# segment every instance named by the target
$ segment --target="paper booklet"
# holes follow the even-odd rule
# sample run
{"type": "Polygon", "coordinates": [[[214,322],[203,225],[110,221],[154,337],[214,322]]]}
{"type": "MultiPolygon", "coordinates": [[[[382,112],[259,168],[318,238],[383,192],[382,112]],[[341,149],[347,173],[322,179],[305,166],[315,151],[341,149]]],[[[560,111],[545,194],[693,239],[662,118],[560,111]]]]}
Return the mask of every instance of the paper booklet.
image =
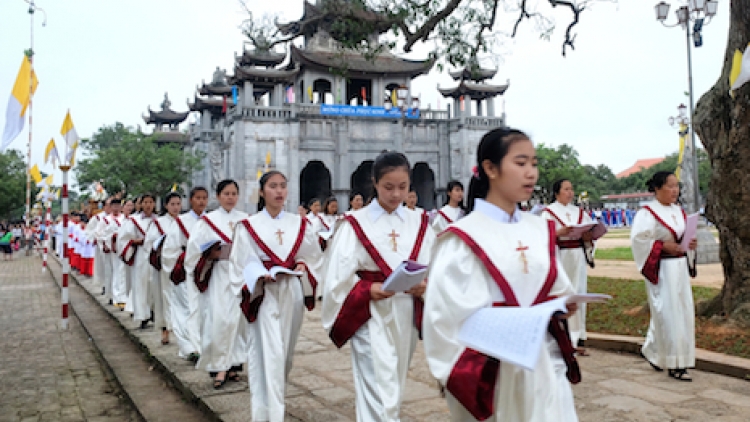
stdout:
{"type": "MultiPolygon", "coordinates": [[[[245,283],[250,293],[254,293],[255,288],[259,277],[258,276],[257,265],[250,264],[246,266],[243,270],[243,276],[245,280],[245,283]]],[[[304,272],[290,270],[284,267],[279,266],[275,266],[268,270],[268,275],[275,279],[278,274],[284,274],[296,276],[303,276],[304,272]]]]}
{"type": "Polygon", "coordinates": [[[428,267],[411,260],[408,260],[401,263],[384,282],[382,289],[386,291],[399,292],[406,292],[423,281],[428,267]]]}
{"type": "Polygon", "coordinates": [[[159,238],[154,241],[152,249],[156,251],[164,240],[166,236],[166,234],[162,235],[159,238]]]}
{"type": "Polygon", "coordinates": [[[596,240],[600,238],[606,234],[608,230],[606,226],[600,221],[598,222],[585,223],[579,224],[569,225],[571,231],[564,237],[573,240],[577,240],[581,238],[583,234],[587,232],[591,232],[592,236],[592,240],[596,240]]]}
{"type": "Polygon", "coordinates": [[[326,241],[330,239],[334,232],[332,227],[330,230],[325,230],[318,232],[319,237],[326,241]]]}
{"type": "Polygon", "coordinates": [[[502,307],[482,308],[467,318],[459,331],[459,342],[486,355],[494,357],[501,361],[515,365],[527,370],[533,371],[536,367],[543,342],[546,337],[548,325],[551,317],[557,311],[566,312],[566,303],[599,302],[607,300],[610,296],[597,294],[585,294],[563,297],[530,307],[502,307]]]}
{"type": "Polygon", "coordinates": [[[688,252],[690,242],[696,238],[697,232],[697,228],[700,215],[699,213],[694,213],[687,216],[686,224],[684,233],[682,241],[680,245],[683,250],[688,252]]]}

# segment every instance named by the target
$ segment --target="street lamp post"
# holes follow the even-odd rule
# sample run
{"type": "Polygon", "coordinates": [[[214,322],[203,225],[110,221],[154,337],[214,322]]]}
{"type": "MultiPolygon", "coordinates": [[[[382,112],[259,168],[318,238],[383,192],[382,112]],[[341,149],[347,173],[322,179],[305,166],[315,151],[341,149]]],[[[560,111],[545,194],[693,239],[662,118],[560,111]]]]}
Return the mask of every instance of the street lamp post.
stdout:
{"type": "MultiPolygon", "coordinates": [[[[701,31],[704,25],[709,23],[716,14],[718,9],[718,0],[689,0],[687,5],[679,6],[675,12],[677,23],[672,25],[665,24],[671,4],[662,1],[655,6],[656,19],[667,27],[681,26],[686,33],[688,68],[689,117],[692,118],[694,111],[694,96],[692,76],[691,39],[691,32],[690,23],[693,23],[692,33],[693,43],[696,48],[702,46],[702,36],[701,31]]],[[[686,198],[685,205],[690,212],[697,212],[701,207],[695,134],[694,128],[690,124],[690,140],[689,151],[686,151],[683,161],[683,168],[685,175],[684,180],[692,179],[690,183],[686,183],[686,198]],[[692,190],[687,185],[692,184],[692,190]]]]}

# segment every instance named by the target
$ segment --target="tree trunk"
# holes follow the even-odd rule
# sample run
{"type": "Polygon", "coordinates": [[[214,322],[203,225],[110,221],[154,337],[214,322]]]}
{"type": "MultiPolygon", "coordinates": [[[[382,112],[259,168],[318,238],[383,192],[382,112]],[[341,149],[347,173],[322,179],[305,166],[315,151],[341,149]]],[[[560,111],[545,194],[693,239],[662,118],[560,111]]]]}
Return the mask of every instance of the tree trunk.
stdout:
{"type": "Polygon", "coordinates": [[[709,155],[713,169],[707,201],[706,214],[719,230],[720,238],[720,254],[724,272],[725,282],[720,295],[708,309],[709,313],[725,315],[750,325],[750,82],[735,92],[734,99],[729,94],[729,75],[735,50],[744,51],[750,41],[750,0],[731,0],[730,26],[723,70],[719,79],[713,87],[699,99],[693,118],[694,127],[709,155]]]}

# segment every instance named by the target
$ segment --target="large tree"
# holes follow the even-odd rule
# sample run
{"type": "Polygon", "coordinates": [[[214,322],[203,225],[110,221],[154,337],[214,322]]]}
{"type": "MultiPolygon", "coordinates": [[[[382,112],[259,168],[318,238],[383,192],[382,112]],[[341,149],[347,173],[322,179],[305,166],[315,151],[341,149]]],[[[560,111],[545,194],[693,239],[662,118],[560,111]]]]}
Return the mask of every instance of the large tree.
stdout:
{"type": "Polygon", "coordinates": [[[725,281],[721,294],[707,309],[707,313],[722,314],[750,324],[750,84],[746,84],[729,96],[729,77],[734,51],[744,51],[750,41],[750,0],[732,0],[730,6],[730,25],[723,69],[720,77],[713,87],[699,99],[693,118],[695,128],[709,155],[713,169],[707,201],[706,211],[708,218],[718,227],[720,238],[720,253],[724,271],[725,281]]]}
{"type": "Polygon", "coordinates": [[[122,192],[130,195],[148,193],[159,195],[166,193],[175,183],[179,185],[188,181],[193,171],[200,170],[201,157],[189,152],[174,144],[159,145],[153,138],[131,128],[116,124],[112,126],[104,126],[90,139],[83,141],[83,145],[92,147],[87,158],[81,159],[74,168],[79,185],[84,188],[97,181],[101,182],[105,190],[111,194],[122,192]]]}
{"type": "Polygon", "coordinates": [[[23,157],[19,151],[15,150],[8,150],[0,154],[0,173],[4,176],[0,185],[0,220],[22,217],[24,211],[25,201],[26,177],[26,165],[23,157]]]}
{"type": "Polygon", "coordinates": [[[477,63],[476,59],[492,52],[493,45],[501,41],[504,36],[515,36],[521,25],[527,20],[547,39],[556,28],[555,17],[564,18],[564,33],[562,43],[562,54],[573,48],[576,36],[574,28],[579,23],[582,13],[594,3],[608,0],[322,0],[314,4],[306,3],[303,18],[289,23],[280,23],[268,16],[255,20],[246,0],[240,0],[251,17],[243,23],[243,31],[257,48],[269,48],[321,30],[326,32],[344,48],[360,50],[367,53],[378,53],[385,47],[397,47],[408,54],[417,44],[430,42],[433,47],[432,56],[437,59],[439,67],[445,64],[460,66],[477,63]]]}

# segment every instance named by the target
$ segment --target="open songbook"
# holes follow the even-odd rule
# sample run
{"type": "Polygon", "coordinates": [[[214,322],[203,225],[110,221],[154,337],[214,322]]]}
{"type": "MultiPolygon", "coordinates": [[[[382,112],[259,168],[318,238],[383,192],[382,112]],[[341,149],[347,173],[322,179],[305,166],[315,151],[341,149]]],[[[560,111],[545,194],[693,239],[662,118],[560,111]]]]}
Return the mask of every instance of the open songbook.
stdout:
{"type": "Polygon", "coordinates": [[[700,213],[694,213],[687,216],[685,229],[680,247],[685,251],[689,250],[689,245],[692,240],[696,238],[697,229],[700,213]]]}
{"type": "Polygon", "coordinates": [[[399,292],[406,292],[423,281],[428,267],[411,260],[408,260],[401,263],[390,275],[384,282],[382,289],[386,291],[399,292]]]}
{"type": "Polygon", "coordinates": [[[332,228],[328,230],[319,231],[318,233],[319,237],[326,241],[328,241],[333,234],[334,232],[333,228],[332,228]]]}
{"type": "Polygon", "coordinates": [[[270,275],[270,277],[276,279],[277,274],[284,274],[296,276],[303,276],[304,272],[290,270],[284,267],[278,266],[273,267],[264,274],[259,272],[259,265],[255,264],[248,264],[243,270],[243,276],[247,287],[250,293],[254,293],[257,282],[259,278],[259,274],[264,275],[270,275]]]}
{"type": "Polygon", "coordinates": [[[154,241],[152,249],[156,251],[167,236],[165,233],[164,235],[162,235],[154,241]]]}
{"type": "Polygon", "coordinates": [[[473,349],[502,361],[533,371],[537,364],[543,341],[546,337],[548,325],[551,317],[556,311],[567,312],[566,304],[571,303],[604,302],[612,296],[601,294],[579,294],[560,298],[529,307],[502,307],[482,308],[466,319],[459,332],[459,342],[473,349]]]}
{"type": "Polygon", "coordinates": [[[581,238],[583,234],[587,232],[591,232],[593,240],[597,240],[606,234],[608,230],[606,226],[600,221],[596,222],[586,223],[569,225],[571,231],[564,237],[573,240],[577,240],[581,238]]]}
{"type": "Polygon", "coordinates": [[[220,241],[210,241],[200,245],[200,250],[202,254],[207,250],[218,244],[221,252],[218,260],[228,260],[231,253],[232,245],[223,243],[220,241]]]}

